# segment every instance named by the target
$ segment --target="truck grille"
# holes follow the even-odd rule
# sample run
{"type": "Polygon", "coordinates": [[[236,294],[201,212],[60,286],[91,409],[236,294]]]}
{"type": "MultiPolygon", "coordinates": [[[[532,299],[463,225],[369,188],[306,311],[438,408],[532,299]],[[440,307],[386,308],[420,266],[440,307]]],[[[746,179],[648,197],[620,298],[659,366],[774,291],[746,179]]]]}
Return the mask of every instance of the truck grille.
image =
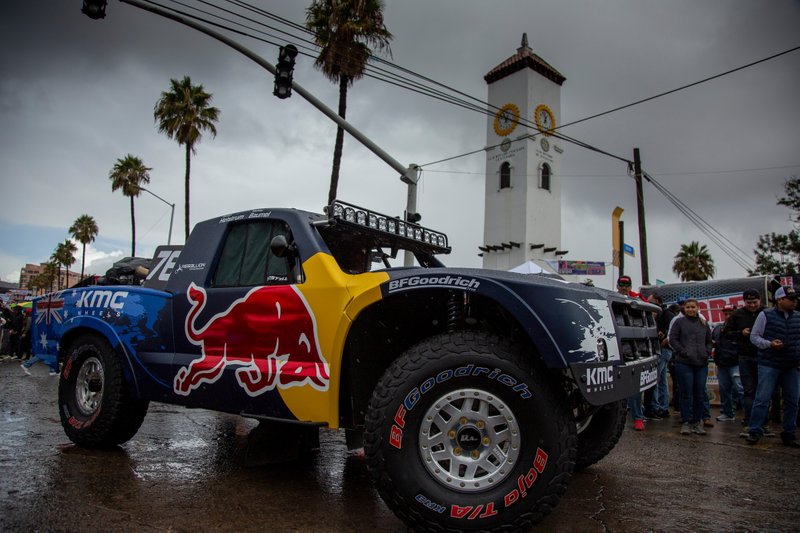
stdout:
{"type": "Polygon", "coordinates": [[[613,301],[611,305],[617,332],[617,336],[620,346],[620,352],[624,361],[628,362],[651,357],[660,353],[660,344],[658,340],[655,322],[655,313],[638,307],[636,304],[630,304],[625,302],[613,301]]]}

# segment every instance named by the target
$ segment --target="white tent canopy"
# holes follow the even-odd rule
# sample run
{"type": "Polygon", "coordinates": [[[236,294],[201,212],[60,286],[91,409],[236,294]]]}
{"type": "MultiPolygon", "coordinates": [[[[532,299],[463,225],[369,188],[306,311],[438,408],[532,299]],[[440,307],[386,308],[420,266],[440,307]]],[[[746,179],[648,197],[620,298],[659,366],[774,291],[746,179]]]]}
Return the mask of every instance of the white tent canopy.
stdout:
{"type": "Polygon", "coordinates": [[[532,260],[530,260],[509,270],[511,272],[521,273],[526,274],[539,274],[545,272],[543,268],[532,260]]]}

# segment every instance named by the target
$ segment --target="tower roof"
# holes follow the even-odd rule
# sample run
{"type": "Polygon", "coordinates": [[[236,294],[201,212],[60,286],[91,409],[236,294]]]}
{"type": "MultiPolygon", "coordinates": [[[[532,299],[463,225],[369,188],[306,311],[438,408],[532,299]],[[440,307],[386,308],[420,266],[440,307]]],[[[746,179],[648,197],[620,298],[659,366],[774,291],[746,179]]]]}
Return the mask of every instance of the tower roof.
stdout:
{"type": "Polygon", "coordinates": [[[489,71],[484,77],[485,81],[489,84],[504,78],[527,67],[556,83],[562,85],[566,78],[553,67],[532,51],[528,44],[527,34],[523,33],[521,45],[517,50],[516,54],[510,57],[489,71]]]}

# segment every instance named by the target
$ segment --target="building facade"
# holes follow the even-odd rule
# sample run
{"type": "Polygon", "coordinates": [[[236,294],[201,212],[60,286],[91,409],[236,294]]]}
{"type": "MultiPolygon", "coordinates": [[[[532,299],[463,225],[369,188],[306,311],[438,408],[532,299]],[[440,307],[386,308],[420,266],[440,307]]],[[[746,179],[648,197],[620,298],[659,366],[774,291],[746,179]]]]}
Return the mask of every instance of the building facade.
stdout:
{"type": "Polygon", "coordinates": [[[507,270],[531,260],[555,260],[567,254],[561,247],[561,181],[559,172],[563,146],[553,130],[561,120],[561,87],[566,78],[534,52],[528,44],[527,35],[523,34],[521,45],[516,53],[488,72],[484,78],[488,86],[488,100],[491,112],[487,126],[484,240],[480,248],[484,268],[507,270]]]}
{"type": "MultiPolygon", "coordinates": [[[[39,264],[27,264],[20,269],[19,289],[27,289],[30,280],[41,274],[44,270],[47,264],[48,263],[43,263],[39,264]]],[[[70,271],[66,272],[62,268],[60,275],[60,282],[54,282],[53,288],[56,289],[59,285],[63,288],[73,287],[79,280],[79,273],[70,271]]]]}

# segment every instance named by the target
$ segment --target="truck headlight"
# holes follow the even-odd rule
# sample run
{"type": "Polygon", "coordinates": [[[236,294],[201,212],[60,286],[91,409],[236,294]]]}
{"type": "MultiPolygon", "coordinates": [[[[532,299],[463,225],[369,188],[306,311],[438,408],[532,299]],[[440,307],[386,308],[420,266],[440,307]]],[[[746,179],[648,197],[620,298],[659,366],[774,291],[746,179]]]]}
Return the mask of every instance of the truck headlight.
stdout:
{"type": "Polygon", "coordinates": [[[605,339],[601,338],[597,340],[597,353],[600,359],[600,360],[604,362],[608,360],[608,350],[607,345],[605,339]]]}

